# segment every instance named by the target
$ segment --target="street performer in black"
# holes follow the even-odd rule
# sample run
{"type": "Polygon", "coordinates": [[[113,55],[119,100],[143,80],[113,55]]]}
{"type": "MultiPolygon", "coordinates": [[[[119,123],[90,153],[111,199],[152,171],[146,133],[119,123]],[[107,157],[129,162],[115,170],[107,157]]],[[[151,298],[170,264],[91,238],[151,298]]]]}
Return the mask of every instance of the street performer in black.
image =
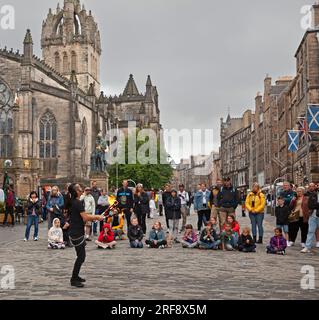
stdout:
{"type": "Polygon", "coordinates": [[[72,244],[75,248],[77,256],[74,266],[71,281],[71,286],[80,287],[84,287],[85,279],[82,279],[79,275],[81,267],[85,260],[86,256],[85,247],[86,245],[84,229],[85,223],[89,221],[103,221],[105,216],[95,215],[91,215],[85,212],[84,206],[84,202],[79,200],[81,195],[82,195],[83,191],[79,184],[71,184],[68,189],[71,197],[71,209],[70,236],[70,240],[72,244]]]}

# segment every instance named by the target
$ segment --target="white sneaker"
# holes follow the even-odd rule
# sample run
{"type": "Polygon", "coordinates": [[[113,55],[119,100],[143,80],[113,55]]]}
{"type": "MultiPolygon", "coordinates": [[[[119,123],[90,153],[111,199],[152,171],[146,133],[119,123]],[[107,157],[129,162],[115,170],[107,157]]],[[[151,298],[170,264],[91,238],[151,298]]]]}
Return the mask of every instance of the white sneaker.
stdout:
{"type": "Polygon", "coordinates": [[[317,241],[316,246],[316,248],[319,248],[319,241],[317,241]]]}
{"type": "Polygon", "coordinates": [[[287,244],[288,247],[290,247],[294,246],[294,242],[288,241],[287,244]]]}
{"type": "Polygon", "coordinates": [[[35,236],[34,241],[38,241],[38,237],[36,237],[35,236]]]}
{"type": "Polygon", "coordinates": [[[307,247],[305,245],[305,243],[301,243],[301,247],[303,248],[307,247]]]}
{"type": "Polygon", "coordinates": [[[307,248],[306,247],[299,252],[303,253],[311,253],[311,251],[307,248]]]}
{"type": "Polygon", "coordinates": [[[25,238],[24,237],[24,242],[27,242],[29,240],[25,238]]]}

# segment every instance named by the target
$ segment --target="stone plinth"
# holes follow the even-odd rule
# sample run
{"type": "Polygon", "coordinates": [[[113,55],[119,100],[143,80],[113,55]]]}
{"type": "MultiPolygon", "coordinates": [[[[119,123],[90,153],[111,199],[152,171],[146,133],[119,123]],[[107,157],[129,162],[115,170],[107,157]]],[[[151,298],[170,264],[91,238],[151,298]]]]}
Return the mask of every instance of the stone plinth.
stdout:
{"type": "Polygon", "coordinates": [[[105,189],[108,193],[109,175],[107,172],[91,172],[90,177],[91,186],[93,181],[96,181],[97,185],[98,188],[105,189]]]}

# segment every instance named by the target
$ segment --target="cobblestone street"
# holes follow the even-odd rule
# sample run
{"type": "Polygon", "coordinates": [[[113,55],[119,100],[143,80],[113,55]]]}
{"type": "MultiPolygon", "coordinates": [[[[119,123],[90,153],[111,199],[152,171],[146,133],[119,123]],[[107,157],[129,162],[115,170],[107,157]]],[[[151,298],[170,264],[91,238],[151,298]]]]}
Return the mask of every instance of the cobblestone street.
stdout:
{"type": "MultiPolygon", "coordinates": [[[[256,254],[245,254],[237,252],[231,252],[192,250],[183,249],[179,244],[170,249],[160,250],[146,248],[139,250],[129,249],[127,241],[119,242],[115,250],[97,250],[93,243],[89,243],[87,247],[87,259],[82,269],[81,275],[87,279],[85,288],[79,289],[70,287],[69,280],[75,257],[75,252],[73,248],[59,251],[48,250],[46,236],[47,228],[46,224],[40,224],[40,242],[23,242],[24,226],[0,229],[0,267],[4,265],[12,265],[15,269],[16,282],[14,290],[0,291],[0,299],[141,299],[282,299],[319,299],[319,262],[318,249],[314,249],[314,254],[301,255],[299,244],[292,248],[288,248],[286,256],[274,256],[265,254],[265,245],[259,245],[256,254]],[[304,265],[312,265],[316,271],[316,290],[305,291],[300,288],[300,281],[303,275],[300,268],[304,265]]],[[[266,231],[265,242],[269,240],[273,229],[274,218],[267,215],[265,222],[266,231]]],[[[239,218],[241,227],[250,225],[249,218],[239,218]]],[[[195,226],[196,215],[192,214],[191,219],[195,226]]]]}

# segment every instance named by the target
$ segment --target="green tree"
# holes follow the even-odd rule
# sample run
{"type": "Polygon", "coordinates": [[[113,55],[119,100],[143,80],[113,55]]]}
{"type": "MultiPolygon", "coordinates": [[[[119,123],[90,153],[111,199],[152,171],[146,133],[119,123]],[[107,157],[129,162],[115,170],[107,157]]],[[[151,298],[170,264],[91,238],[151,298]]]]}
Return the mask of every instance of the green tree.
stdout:
{"type": "MultiPolygon", "coordinates": [[[[160,159],[167,159],[167,155],[164,150],[162,147],[161,149],[160,140],[157,141],[157,164],[142,164],[137,160],[137,164],[128,164],[129,155],[132,156],[132,154],[129,154],[128,147],[128,139],[126,136],[125,143],[125,164],[118,164],[118,175],[119,187],[122,181],[126,179],[131,179],[138,183],[143,183],[144,188],[148,189],[153,188],[158,189],[165,185],[165,183],[169,182],[173,174],[173,170],[171,166],[167,161],[162,165],[160,159]]],[[[110,176],[109,183],[111,187],[116,186],[117,182],[116,175],[116,170],[117,164],[114,164],[109,167],[108,172],[110,176]]],[[[133,151],[137,159],[137,153],[141,146],[148,142],[147,138],[143,141],[136,141],[136,150],[133,151]]],[[[149,150],[144,154],[149,157],[149,150]]],[[[138,131],[135,136],[138,137],[138,131]]]]}

